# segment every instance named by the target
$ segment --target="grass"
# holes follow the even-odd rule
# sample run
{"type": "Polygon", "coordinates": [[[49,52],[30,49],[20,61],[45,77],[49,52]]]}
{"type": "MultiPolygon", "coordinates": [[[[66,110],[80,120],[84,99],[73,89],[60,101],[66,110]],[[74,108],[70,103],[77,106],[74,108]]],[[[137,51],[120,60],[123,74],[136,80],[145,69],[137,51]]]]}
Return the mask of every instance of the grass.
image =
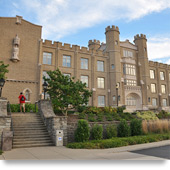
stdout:
{"type": "Polygon", "coordinates": [[[124,146],[139,144],[147,143],[156,142],[164,140],[166,140],[170,139],[170,132],[166,133],[160,134],[151,134],[138,136],[128,137],[115,137],[110,139],[100,140],[94,140],[86,142],[75,143],[71,143],[67,145],[68,148],[79,149],[101,149],[112,148],[124,146]]]}

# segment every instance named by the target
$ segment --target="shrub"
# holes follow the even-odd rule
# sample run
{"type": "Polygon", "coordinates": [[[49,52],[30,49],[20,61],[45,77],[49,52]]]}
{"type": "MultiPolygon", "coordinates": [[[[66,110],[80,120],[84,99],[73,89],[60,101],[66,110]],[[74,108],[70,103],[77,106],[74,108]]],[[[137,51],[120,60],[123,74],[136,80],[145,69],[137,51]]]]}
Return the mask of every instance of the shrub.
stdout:
{"type": "Polygon", "coordinates": [[[83,111],[85,114],[92,114],[90,113],[95,114],[96,114],[96,115],[100,113],[101,112],[101,108],[97,107],[88,107],[87,109],[83,111]]]}
{"type": "Polygon", "coordinates": [[[124,112],[120,113],[119,114],[121,118],[121,119],[125,119],[125,120],[129,121],[134,119],[134,116],[127,112],[124,113],[124,112]]]}
{"type": "Polygon", "coordinates": [[[161,112],[160,111],[158,115],[157,113],[157,117],[160,119],[170,119],[170,113],[167,112],[163,110],[161,112]]]}
{"type": "Polygon", "coordinates": [[[141,119],[146,120],[158,120],[158,118],[154,112],[150,111],[144,111],[142,112],[136,112],[136,116],[141,119]]]}
{"type": "Polygon", "coordinates": [[[108,125],[106,129],[106,134],[108,139],[113,138],[111,137],[116,137],[117,135],[117,128],[113,123],[112,125],[108,125]]]}
{"type": "Polygon", "coordinates": [[[103,112],[106,113],[117,113],[117,109],[112,107],[104,107],[103,112]]]}
{"type": "MultiPolygon", "coordinates": [[[[26,102],[25,107],[25,112],[38,112],[38,109],[37,104],[35,109],[35,104],[27,104],[26,102]]],[[[20,105],[18,104],[10,104],[11,112],[20,112],[20,105]]]]}
{"type": "Polygon", "coordinates": [[[81,112],[82,113],[78,113],[78,118],[81,119],[85,119],[86,115],[85,114],[81,112]]]}
{"type": "Polygon", "coordinates": [[[95,116],[95,115],[96,114],[90,113],[88,115],[88,121],[91,122],[95,122],[96,121],[95,116]]]}
{"type": "Polygon", "coordinates": [[[84,142],[89,140],[90,132],[88,124],[89,123],[85,120],[80,120],[79,119],[78,124],[75,134],[75,140],[78,142],[84,142]]]}
{"type": "Polygon", "coordinates": [[[99,125],[97,124],[93,126],[91,132],[92,139],[97,140],[101,140],[103,137],[103,129],[102,125],[99,125]]]}
{"type": "Polygon", "coordinates": [[[97,121],[102,122],[103,120],[103,114],[101,113],[100,112],[97,116],[97,121]]]}
{"type": "Polygon", "coordinates": [[[110,113],[106,113],[105,117],[107,121],[112,121],[113,119],[112,114],[110,113]]]}
{"type": "Polygon", "coordinates": [[[124,110],[127,108],[124,106],[119,107],[117,109],[117,113],[123,113],[123,109],[124,110]]]}
{"type": "Polygon", "coordinates": [[[124,120],[121,120],[118,126],[118,130],[117,128],[118,132],[118,136],[121,137],[125,137],[130,136],[130,129],[129,125],[128,125],[126,120],[122,119],[124,120]]]}
{"type": "Polygon", "coordinates": [[[142,121],[140,120],[135,119],[133,120],[132,120],[130,124],[131,134],[133,136],[141,135],[142,133],[142,121]]]}

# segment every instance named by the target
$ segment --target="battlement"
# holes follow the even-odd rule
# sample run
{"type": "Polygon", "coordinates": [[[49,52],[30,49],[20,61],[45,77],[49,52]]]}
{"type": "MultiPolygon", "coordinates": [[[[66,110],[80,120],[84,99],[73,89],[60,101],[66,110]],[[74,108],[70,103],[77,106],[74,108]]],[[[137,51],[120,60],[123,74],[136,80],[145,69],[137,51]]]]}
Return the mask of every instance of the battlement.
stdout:
{"type": "Polygon", "coordinates": [[[119,33],[119,28],[116,26],[112,25],[111,27],[109,26],[105,29],[106,33],[109,31],[118,31],[119,33]]]}
{"type": "Polygon", "coordinates": [[[168,64],[161,63],[152,61],[149,61],[149,66],[157,67],[161,68],[165,68],[166,70],[166,68],[170,69],[170,65],[168,64]]]}
{"type": "Polygon", "coordinates": [[[90,45],[95,44],[96,44],[100,45],[100,41],[95,39],[93,40],[89,40],[88,44],[90,45]]]}
{"type": "Polygon", "coordinates": [[[142,34],[139,35],[138,33],[135,37],[134,35],[134,40],[143,38],[146,39],[146,35],[142,34]]]}

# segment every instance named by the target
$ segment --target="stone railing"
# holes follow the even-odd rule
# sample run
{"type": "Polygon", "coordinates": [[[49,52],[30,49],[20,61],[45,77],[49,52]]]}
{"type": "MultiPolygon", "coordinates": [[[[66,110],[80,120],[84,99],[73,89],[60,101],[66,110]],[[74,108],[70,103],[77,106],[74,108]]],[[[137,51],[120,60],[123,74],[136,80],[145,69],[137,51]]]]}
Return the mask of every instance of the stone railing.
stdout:
{"type": "Polygon", "coordinates": [[[126,91],[141,91],[141,87],[139,86],[131,86],[125,85],[124,87],[126,91]]]}
{"type": "Polygon", "coordinates": [[[41,116],[45,125],[46,126],[49,133],[55,145],[57,146],[57,131],[59,130],[63,130],[63,144],[66,145],[67,143],[67,116],[56,116],[54,113],[52,106],[51,101],[47,100],[40,100],[38,103],[38,107],[39,113],[41,116]]]}

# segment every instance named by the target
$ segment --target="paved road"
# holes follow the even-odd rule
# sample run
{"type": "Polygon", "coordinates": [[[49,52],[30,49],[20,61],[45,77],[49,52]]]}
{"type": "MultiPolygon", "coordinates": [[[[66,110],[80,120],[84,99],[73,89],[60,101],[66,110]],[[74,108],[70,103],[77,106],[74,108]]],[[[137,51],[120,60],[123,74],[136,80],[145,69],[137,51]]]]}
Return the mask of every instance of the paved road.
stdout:
{"type": "Polygon", "coordinates": [[[132,151],[132,153],[135,153],[144,155],[157,157],[166,159],[170,159],[170,145],[165,145],[167,146],[163,146],[151,148],[140,150],[132,151]]]}
{"type": "Polygon", "coordinates": [[[0,155],[0,160],[162,160],[169,159],[169,152],[167,152],[167,148],[169,151],[169,148],[170,140],[165,140],[167,141],[157,142],[146,144],[134,145],[117,148],[105,149],[71,149],[64,147],[46,147],[28,148],[14,149],[10,151],[7,151],[0,155]],[[159,155],[156,155],[158,151],[159,155]],[[147,147],[147,150],[143,150],[146,149],[147,147]]]}

